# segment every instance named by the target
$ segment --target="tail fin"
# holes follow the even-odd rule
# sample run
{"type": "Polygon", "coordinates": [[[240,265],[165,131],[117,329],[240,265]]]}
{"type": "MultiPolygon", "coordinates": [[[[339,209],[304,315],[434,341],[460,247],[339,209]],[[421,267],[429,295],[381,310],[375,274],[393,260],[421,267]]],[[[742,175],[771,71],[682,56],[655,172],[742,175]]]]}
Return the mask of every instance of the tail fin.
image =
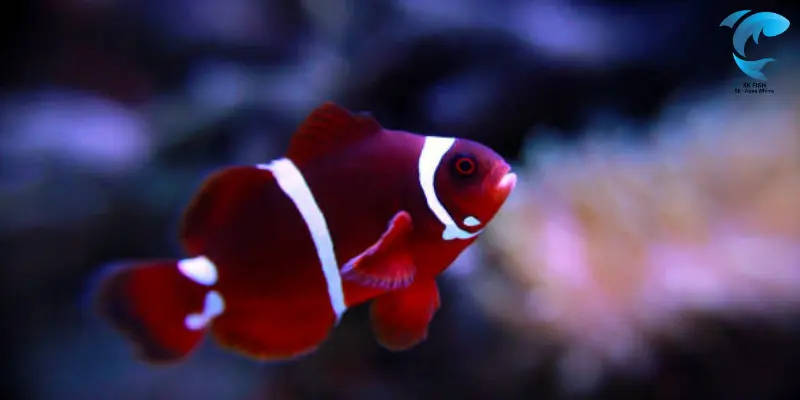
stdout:
{"type": "Polygon", "coordinates": [[[119,265],[111,268],[100,279],[97,301],[100,313],[110,320],[113,325],[125,333],[139,349],[139,355],[146,361],[153,363],[170,363],[179,361],[191,353],[204,337],[208,320],[202,312],[211,292],[220,300],[219,294],[183,275],[178,266],[179,261],[157,261],[135,265],[119,265]],[[204,320],[198,325],[189,323],[191,318],[204,320]]]}

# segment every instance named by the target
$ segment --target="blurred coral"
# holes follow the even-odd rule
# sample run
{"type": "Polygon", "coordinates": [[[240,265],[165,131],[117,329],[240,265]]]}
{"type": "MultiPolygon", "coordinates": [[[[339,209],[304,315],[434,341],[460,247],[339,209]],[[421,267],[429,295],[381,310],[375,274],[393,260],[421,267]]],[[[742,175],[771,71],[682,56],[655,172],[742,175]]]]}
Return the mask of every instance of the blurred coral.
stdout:
{"type": "Polygon", "coordinates": [[[570,387],[591,386],[601,375],[601,364],[614,365],[642,371],[649,365],[653,340],[686,340],[697,316],[709,315],[738,321],[742,317],[769,317],[777,323],[790,312],[800,310],[800,118],[797,113],[800,95],[791,85],[780,85],[779,94],[743,99],[726,96],[717,101],[683,102],[666,114],[649,143],[607,145],[607,141],[587,140],[579,147],[558,148],[533,141],[517,190],[487,233],[485,253],[496,256],[502,275],[487,270],[469,279],[475,295],[492,316],[501,320],[520,334],[563,346],[562,368],[570,387]]]}

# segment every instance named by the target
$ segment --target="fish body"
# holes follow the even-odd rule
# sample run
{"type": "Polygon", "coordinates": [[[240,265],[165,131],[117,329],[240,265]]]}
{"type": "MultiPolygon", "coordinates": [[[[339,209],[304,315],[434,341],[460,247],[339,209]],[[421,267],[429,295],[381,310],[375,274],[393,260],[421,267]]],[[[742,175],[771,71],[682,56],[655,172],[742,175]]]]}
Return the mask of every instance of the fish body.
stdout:
{"type": "Polygon", "coordinates": [[[408,349],[426,338],[429,323],[440,304],[435,280],[478,235],[499,209],[513,188],[517,179],[501,156],[480,144],[462,139],[430,137],[386,129],[368,115],[355,115],[331,102],[313,110],[294,135],[285,158],[264,164],[227,167],[209,176],[186,210],[180,234],[187,258],[126,265],[108,272],[100,287],[99,305],[102,313],[133,340],[146,360],[154,362],[175,362],[187,357],[209,331],[221,345],[260,360],[282,360],[306,354],[318,348],[347,309],[373,299],[370,319],[379,342],[391,351],[408,349]]]}

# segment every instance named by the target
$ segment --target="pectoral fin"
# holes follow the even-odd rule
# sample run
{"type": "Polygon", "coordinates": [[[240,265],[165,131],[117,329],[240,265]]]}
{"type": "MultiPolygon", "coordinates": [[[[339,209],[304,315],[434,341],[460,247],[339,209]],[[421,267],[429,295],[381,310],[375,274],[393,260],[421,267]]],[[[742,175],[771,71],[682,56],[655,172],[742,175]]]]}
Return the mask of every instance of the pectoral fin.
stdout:
{"type": "Polygon", "coordinates": [[[345,264],[341,272],[343,278],[367,286],[384,289],[394,289],[408,287],[413,281],[416,269],[408,249],[409,238],[413,230],[412,220],[408,212],[402,211],[396,214],[391,221],[387,230],[375,244],[345,264]]]}
{"type": "Polygon", "coordinates": [[[371,305],[371,319],[373,330],[379,343],[384,347],[393,351],[400,351],[408,349],[426,339],[428,332],[428,326],[440,304],[439,292],[436,283],[432,278],[415,282],[407,288],[387,293],[378,297],[371,305]]]}

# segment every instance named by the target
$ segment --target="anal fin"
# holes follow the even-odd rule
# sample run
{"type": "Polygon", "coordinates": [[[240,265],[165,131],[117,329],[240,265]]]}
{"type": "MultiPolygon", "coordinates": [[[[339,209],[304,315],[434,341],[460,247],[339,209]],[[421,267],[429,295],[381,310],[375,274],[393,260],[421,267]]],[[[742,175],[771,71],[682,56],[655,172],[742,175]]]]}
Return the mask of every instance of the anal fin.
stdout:
{"type": "Polygon", "coordinates": [[[429,324],[440,305],[440,300],[437,284],[433,279],[426,279],[415,282],[407,288],[386,293],[376,298],[371,305],[370,313],[373,330],[379,343],[384,347],[393,351],[401,351],[413,347],[427,338],[429,324]]]}

